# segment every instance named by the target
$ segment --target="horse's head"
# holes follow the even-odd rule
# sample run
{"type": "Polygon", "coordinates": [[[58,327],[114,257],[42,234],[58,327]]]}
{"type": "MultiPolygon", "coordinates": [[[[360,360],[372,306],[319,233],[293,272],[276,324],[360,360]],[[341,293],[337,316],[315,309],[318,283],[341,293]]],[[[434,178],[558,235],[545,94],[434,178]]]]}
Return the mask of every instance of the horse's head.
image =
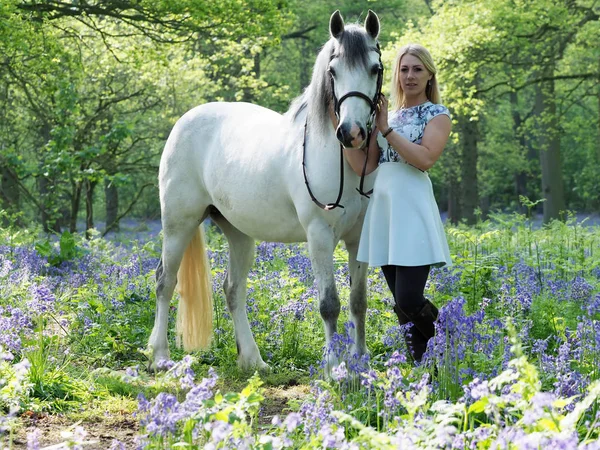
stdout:
{"type": "Polygon", "coordinates": [[[333,42],[327,71],[330,79],[330,90],[332,97],[334,110],[338,120],[336,135],[341,144],[346,148],[360,148],[366,144],[368,135],[369,126],[374,117],[383,76],[383,69],[379,47],[377,40],[380,28],[379,20],[375,12],[369,11],[365,21],[364,28],[354,25],[345,26],[343,19],[338,10],[330,18],[330,32],[333,42]]]}

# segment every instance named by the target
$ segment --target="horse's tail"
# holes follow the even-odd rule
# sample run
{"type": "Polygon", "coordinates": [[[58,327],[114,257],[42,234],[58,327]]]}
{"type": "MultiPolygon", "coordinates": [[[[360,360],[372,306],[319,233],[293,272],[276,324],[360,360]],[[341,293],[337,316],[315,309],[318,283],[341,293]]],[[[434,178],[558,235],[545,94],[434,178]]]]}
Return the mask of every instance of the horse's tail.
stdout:
{"type": "Polygon", "coordinates": [[[212,284],[210,274],[210,268],[204,241],[204,233],[200,225],[186,249],[178,273],[177,289],[180,295],[176,327],[177,341],[178,347],[182,344],[185,351],[191,351],[208,348],[212,337],[213,315],[212,284]]]}

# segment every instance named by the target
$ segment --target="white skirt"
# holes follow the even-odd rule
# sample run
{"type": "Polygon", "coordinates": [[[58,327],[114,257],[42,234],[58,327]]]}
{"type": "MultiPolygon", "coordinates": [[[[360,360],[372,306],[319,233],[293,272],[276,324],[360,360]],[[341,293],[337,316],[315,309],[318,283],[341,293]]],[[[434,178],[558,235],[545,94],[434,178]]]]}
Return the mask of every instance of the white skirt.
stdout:
{"type": "Polygon", "coordinates": [[[369,202],[362,230],[357,260],[367,262],[371,266],[395,265],[402,266],[415,266],[430,265],[438,267],[451,264],[451,258],[441,218],[434,196],[431,183],[428,174],[402,162],[390,162],[381,164],[378,168],[373,193],[369,202]]]}

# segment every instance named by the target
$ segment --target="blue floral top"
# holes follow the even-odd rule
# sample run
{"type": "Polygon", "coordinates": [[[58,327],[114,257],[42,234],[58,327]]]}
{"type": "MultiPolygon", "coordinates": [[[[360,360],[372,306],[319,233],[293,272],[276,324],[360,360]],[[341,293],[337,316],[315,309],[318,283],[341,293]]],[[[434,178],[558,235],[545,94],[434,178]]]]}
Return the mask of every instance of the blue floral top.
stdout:
{"type": "MultiPolygon", "coordinates": [[[[449,111],[445,106],[428,101],[424,103],[413,107],[400,109],[389,114],[389,124],[395,131],[416,144],[420,144],[422,139],[425,127],[431,119],[441,114],[450,115],[449,111]]],[[[384,145],[380,147],[380,164],[387,162],[405,162],[403,158],[397,153],[384,138],[385,144],[382,140],[378,141],[384,145]]]]}

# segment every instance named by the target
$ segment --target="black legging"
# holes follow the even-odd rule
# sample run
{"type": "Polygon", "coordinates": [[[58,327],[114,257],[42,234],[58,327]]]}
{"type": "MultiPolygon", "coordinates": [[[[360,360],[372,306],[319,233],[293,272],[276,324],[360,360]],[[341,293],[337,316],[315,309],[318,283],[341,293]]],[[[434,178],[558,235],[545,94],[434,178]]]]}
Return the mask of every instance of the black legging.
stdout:
{"type": "Polygon", "coordinates": [[[418,313],[422,308],[426,301],[423,294],[430,270],[430,265],[420,266],[400,266],[384,265],[382,270],[388,285],[394,297],[396,305],[394,309],[399,316],[399,311],[409,316],[418,313]]]}

